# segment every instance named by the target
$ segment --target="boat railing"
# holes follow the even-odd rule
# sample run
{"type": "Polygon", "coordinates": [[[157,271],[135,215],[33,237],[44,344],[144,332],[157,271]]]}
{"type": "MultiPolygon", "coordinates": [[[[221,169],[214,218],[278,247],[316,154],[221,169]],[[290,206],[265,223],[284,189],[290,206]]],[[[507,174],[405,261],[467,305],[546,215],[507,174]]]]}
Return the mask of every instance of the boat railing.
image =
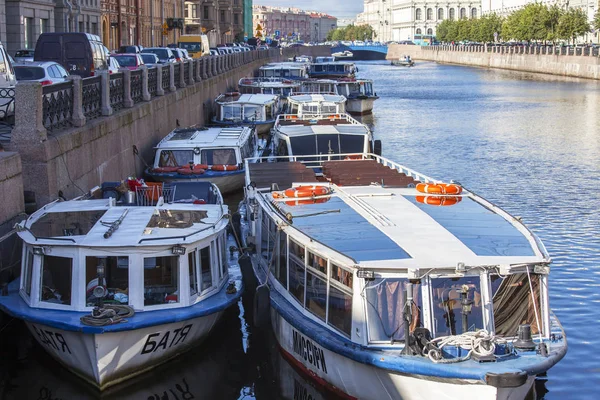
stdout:
{"type": "Polygon", "coordinates": [[[406,175],[420,182],[429,183],[439,182],[439,181],[411,169],[386,158],[372,153],[336,153],[334,154],[298,155],[257,157],[245,159],[245,175],[246,183],[250,184],[251,180],[249,164],[252,163],[277,162],[299,162],[314,170],[318,170],[322,169],[324,163],[328,161],[337,161],[342,160],[350,162],[358,160],[374,160],[379,163],[406,175]]]}
{"type": "Polygon", "coordinates": [[[318,121],[327,121],[331,120],[340,121],[341,123],[346,122],[355,125],[364,125],[346,113],[329,113],[327,114],[304,114],[300,115],[296,114],[280,114],[277,118],[275,124],[275,129],[279,125],[286,125],[281,123],[284,121],[317,121],[313,124],[318,125],[318,121]]]}

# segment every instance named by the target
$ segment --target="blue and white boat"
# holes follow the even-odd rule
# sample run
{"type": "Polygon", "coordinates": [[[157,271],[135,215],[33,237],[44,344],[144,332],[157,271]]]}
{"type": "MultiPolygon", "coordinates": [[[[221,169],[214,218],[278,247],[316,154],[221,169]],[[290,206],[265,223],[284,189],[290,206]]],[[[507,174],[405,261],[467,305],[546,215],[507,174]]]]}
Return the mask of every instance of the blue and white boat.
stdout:
{"type": "Polygon", "coordinates": [[[266,139],[261,139],[257,137],[255,128],[238,126],[236,127],[201,127],[177,128],[160,141],[155,149],[155,158],[152,166],[146,170],[146,175],[159,182],[178,182],[182,181],[211,182],[218,186],[219,190],[224,194],[242,189],[244,182],[244,159],[250,157],[260,157],[266,146],[266,139]]]}
{"type": "Polygon", "coordinates": [[[567,350],[566,336],[558,320],[550,310],[548,286],[551,259],[539,238],[504,210],[457,184],[443,184],[373,153],[360,160],[346,160],[326,154],[315,154],[276,163],[276,167],[263,168],[263,162],[248,163],[246,170],[246,207],[242,208],[244,237],[251,250],[251,263],[258,282],[255,316],[257,324],[269,320],[282,353],[316,382],[349,399],[523,399],[531,391],[536,375],[543,374],[563,358],[567,350]]]}
{"type": "Polygon", "coordinates": [[[250,126],[255,128],[258,135],[268,135],[280,110],[279,96],[271,94],[241,94],[238,92],[230,92],[219,95],[215,101],[217,105],[217,114],[213,117],[212,122],[217,125],[224,126],[250,126]]]}
{"type": "Polygon", "coordinates": [[[372,112],[375,100],[379,98],[375,92],[373,86],[373,81],[369,79],[341,78],[339,79],[310,79],[303,82],[302,87],[302,91],[306,93],[334,93],[346,97],[346,109],[348,113],[361,115],[368,114],[372,112]]]}
{"type": "Polygon", "coordinates": [[[98,388],[103,389],[142,373],[186,351],[206,338],[227,308],[238,302],[243,289],[239,267],[229,255],[227,241],[228,211],[216,186],[210,183],[179,183],[172,185],[137,186],[135,197],[126,185],[116,182],[104,184],[87,195],[71,201],[56,201],[41,208],[16,227],[23,244],[21,278],[9,284],[7,295],[0,296],[0,309],[25,322],[34,337],[47,352],[73,372],[98,388]]]}
{"type": "Polygon", "coordinates": [[[352,62],[346,61],[336,61],[334,57],[316,57],[315,62],[310,65],[309,76],[312,78],[353,78],[357,71],[356,65],[352,62]]]}
{"type": "Polygon", "coordinates": [[[309,76],[309,62],[279,62],[277,63],[271,63],[264,65],[259,68],[258,73],[260,78],[275,78],[297,80],[307,79],[309,76]]]}
{"type": "Polygon", "coordinates": [[[346,111],[345,107],[346,99],[344,96],[327,93],[308,93],[289,96],[287,102],[285,109],[285,114],[294,114],[300,116],[314,115],[331,114],[344,114],[346,111]]]}
{"type": "Polygon", "coordinates": [[[281,78],[241,78],[238,83],[239,91],[244,94],[269,94],[278,95],[283,102],[288,96],[301,92],[302,81],[298,80],[285,79],[281,78]]]}

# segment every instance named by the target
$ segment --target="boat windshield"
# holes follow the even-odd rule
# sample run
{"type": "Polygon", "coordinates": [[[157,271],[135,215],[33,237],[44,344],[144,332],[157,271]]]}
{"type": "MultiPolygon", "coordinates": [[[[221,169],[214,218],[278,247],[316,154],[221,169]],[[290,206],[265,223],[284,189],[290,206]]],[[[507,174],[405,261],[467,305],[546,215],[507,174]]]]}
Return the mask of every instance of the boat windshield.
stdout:
{"type": "Polygon", "coordinates": [[[365,135],[337,134],[321,134],[317,135],[308,135],[292,137],[290,139],[291,147],[293,155],[333,154],[360,153],[364,152],[365,139],[365,135]]]}
{"type": "Polygon", "coordinates": [[[259,105],[251,104],[247,104],[243,106],[244,114],[244,120],[253,121],[263,120],[262,119],[261,106],[259,105]]]}
{"type": "Polygon", "coordinates": [[[483,311],[481,297],[481,285],[479,276],[473,276],[471,277],[448,277],[431,279],[432,295],[432,310],[434,322],[434,333],[435,337],[461,334],[468,331],[475,331],[478,329],[483,329],[483,311]]]}
{"type": "Polygon", "coordinates": [[[392,339],[402,341],[405,339],[405,329],[404,314],[409,311],[407,298],[412,297],[412,306],[410,309],[410,328],[411,333],[416,327],[422,326],[421,310],[422,304],[420,289],[420,284],[412,284],[405,278],[379,278],[367,283],[364,297],[367,304],[367,314],[368,322],[369,340],[373,342],[382,341],[388,342],[392,339]]]}
{"type": "Polygon", "coordinates": [[[237,163],[236,157],[234,149],[228,148],[210,148],[208,149],[203,149],[201,152],[201,159],[203,164],[212,165],[236,165],[237,163]]]}
{"type": "Polygon", "coordinates": [[[532,334],[538,334],[540,330],[538,327],[541,322],[536,318],[541,318],[541,312],[540,275],[531,274],[531,283],[526,272],[502,277],[495,275],[490,275],[492,294],[493,310],[495,326],[495,333],[500,336],[516,336],[519,324],[529,324],[531,327],[532,334]],[[532,287],[534,295],[532,296],[532,287]]]}
{"type": "Polygon", "coordinates": [[[241,120],[242,118],[242,106],[239,104],[232,104],[230,105],[223,105],[222,108],[222,120],[231,120],[229,121],[237,120],[241,120]]]}
{"type": "Polygon", "coordinates": [[[188,150],[161,150],[158,165],[160,167],[171,167],[187,165],[195,160],[194,159],[193,149],[188,150]]]}

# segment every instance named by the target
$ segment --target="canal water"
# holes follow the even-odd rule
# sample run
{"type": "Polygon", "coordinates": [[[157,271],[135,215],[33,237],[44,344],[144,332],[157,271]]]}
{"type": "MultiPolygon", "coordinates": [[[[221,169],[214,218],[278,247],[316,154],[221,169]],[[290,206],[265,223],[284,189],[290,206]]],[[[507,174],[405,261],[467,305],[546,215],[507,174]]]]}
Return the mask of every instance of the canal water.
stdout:
{"type": "MultiPolygon", "coordinates": [[[[528,74],[425,63],[420,63],[414,68],[391,67],[384,62],[359,63],[359,76],[373,78],[379,97],[372,115],[362,119],[373,128],[375,138],[383,141],[383,155],[430,176],[446,180],[454,179],[519,217],[543,240],[553,258],[550,293],[551,307],[565,327],[569,343],[568,355],[536,384],[538,399],[592,399],[600,385],[600,356],[598,336],[600,332],[600,199],[596,185],[600,185],[600,85],[592,81],[569,80],[528,74]]],[[[280,357],[269,332],[256,332],[246,321],[244,303],[238,307],[229,310],[215,335],[204,345],[183,357],[154,370],[137,380],[101,396],[64,370],[35,345],[23,325],[14,320],[0,334],[0,399],[64,400],[69,399],[142,399],[146,400],[195,399],[331,399],[313,387],[280,357]]],[[[238,197],[228,200],[235,207],[238,197]]]]}

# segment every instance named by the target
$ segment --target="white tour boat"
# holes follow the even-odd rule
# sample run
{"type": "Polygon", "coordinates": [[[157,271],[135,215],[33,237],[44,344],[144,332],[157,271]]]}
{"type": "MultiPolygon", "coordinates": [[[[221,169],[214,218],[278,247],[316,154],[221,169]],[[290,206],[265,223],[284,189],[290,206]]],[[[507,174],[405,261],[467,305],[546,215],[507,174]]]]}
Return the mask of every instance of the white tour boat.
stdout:
{"type": "Polygon", "coordinates": [[[342,114],[346,112],[345,108],[346,98],[343,96],[333,94],[321,93],[312,94],[311,93],[293,95],[288,97],[285,112],[287,114],[294,114],[299,116],[306,115],[335,114],[342,114]]]}
{"type": "Polygon", "coordinates": [[[310,79],[303,82],[302,87],[302,92],[313,93],[334,93],[347,97],[346,108],[348,113],[362,115],[372,113],[374,101],[379,98],[373,88],[373,81],[368,79],[340,78],[342,79],[310,79]]]}
{"type": "Polygon", "coordinates": [[[307,79],[309,76],[309,64],[305,62],[280,62],[278,63],[271,63],[261,66],[258,72],[260,78],[271,78],[292,79],[296,80],[301,79],[307,79]]]}
{"type": "Polygon", "coordinates": [[[239,91],[244,94],[272,94],[280,96],[280,100],[284,100],[290,95],[297,93],[299,93],[302,86],[302,82],[303,81],[277,78],[241,78],[238,83],[239,91]]]}
{"type": "Polygon", "coordinates": [[[347,61],[335,61],[335,57],[316,57],[315,62],[310,65],[309,76],[312,78],[353,78],[358,70],[353,62],[347,61]]]}
{"type": "Polygon", "coordinates": [[[217,115],[213,117],[212,122],[218,125],[225,126],[251,126],[255,127],[258,135],[268,135],[280,110],[279,96],[271,94],[241,94],[238,92],[231,92],[219,95],[215,101],[217,105],[217,115]]]}
{"type": "Polygon", "coordinates": [[[159,142],[155,149],[155,158],[152,166],[146,170],[146,174],[154,180],[162,182],[192,181],[199,182],[211,182],[218,186],[223,194],[239,190],[244,186],[244,158],[261,156],[266,145],[266,140],[258,138],[254,128],[248,127],[213,127],[209,128],[191,127],[189,128],[177,128],[159,142]]]}
{"type": "Polygon", "coordinates": [[[514,217],[478,195],[455,184],[443,184],[379,156],[365,154],[361,160],[331,160],[333,156],[315,153],[268,169],[261,167],[271,159],[246,164],[246,207],[242,209],[242,231],[250,251],[250,261],[258,282],[254,314],[257,325],[270,322],[282,353],[316,382],[349,399],[523,399],[530,391],[537,374],[543,374],[563,358],[567,350],[566,336],[557,318],[550,312],[548,286],[551,260],[539,238],[514,217]],[[306,166],[316,158],[322,161],[311,169],[306,166]]]}
{"type": "Polygon", "coordinates": [[[243,288],[237,260],[230,259],[227,244],[228,211],[216,186],[210,183],[182,183],[141,186],[138,181],[105,183],[85,196],[71,201],[56,201],[41,208],[15,227],[23,243],[21,278],[10,283],[7,294],[0,297],[0,308],[14,317],[24,320],[33,336],[47,352],[73,372],[101,390],[142,373],[186,351],[207,337],[226,309],[239,301],[243,288]]]}

